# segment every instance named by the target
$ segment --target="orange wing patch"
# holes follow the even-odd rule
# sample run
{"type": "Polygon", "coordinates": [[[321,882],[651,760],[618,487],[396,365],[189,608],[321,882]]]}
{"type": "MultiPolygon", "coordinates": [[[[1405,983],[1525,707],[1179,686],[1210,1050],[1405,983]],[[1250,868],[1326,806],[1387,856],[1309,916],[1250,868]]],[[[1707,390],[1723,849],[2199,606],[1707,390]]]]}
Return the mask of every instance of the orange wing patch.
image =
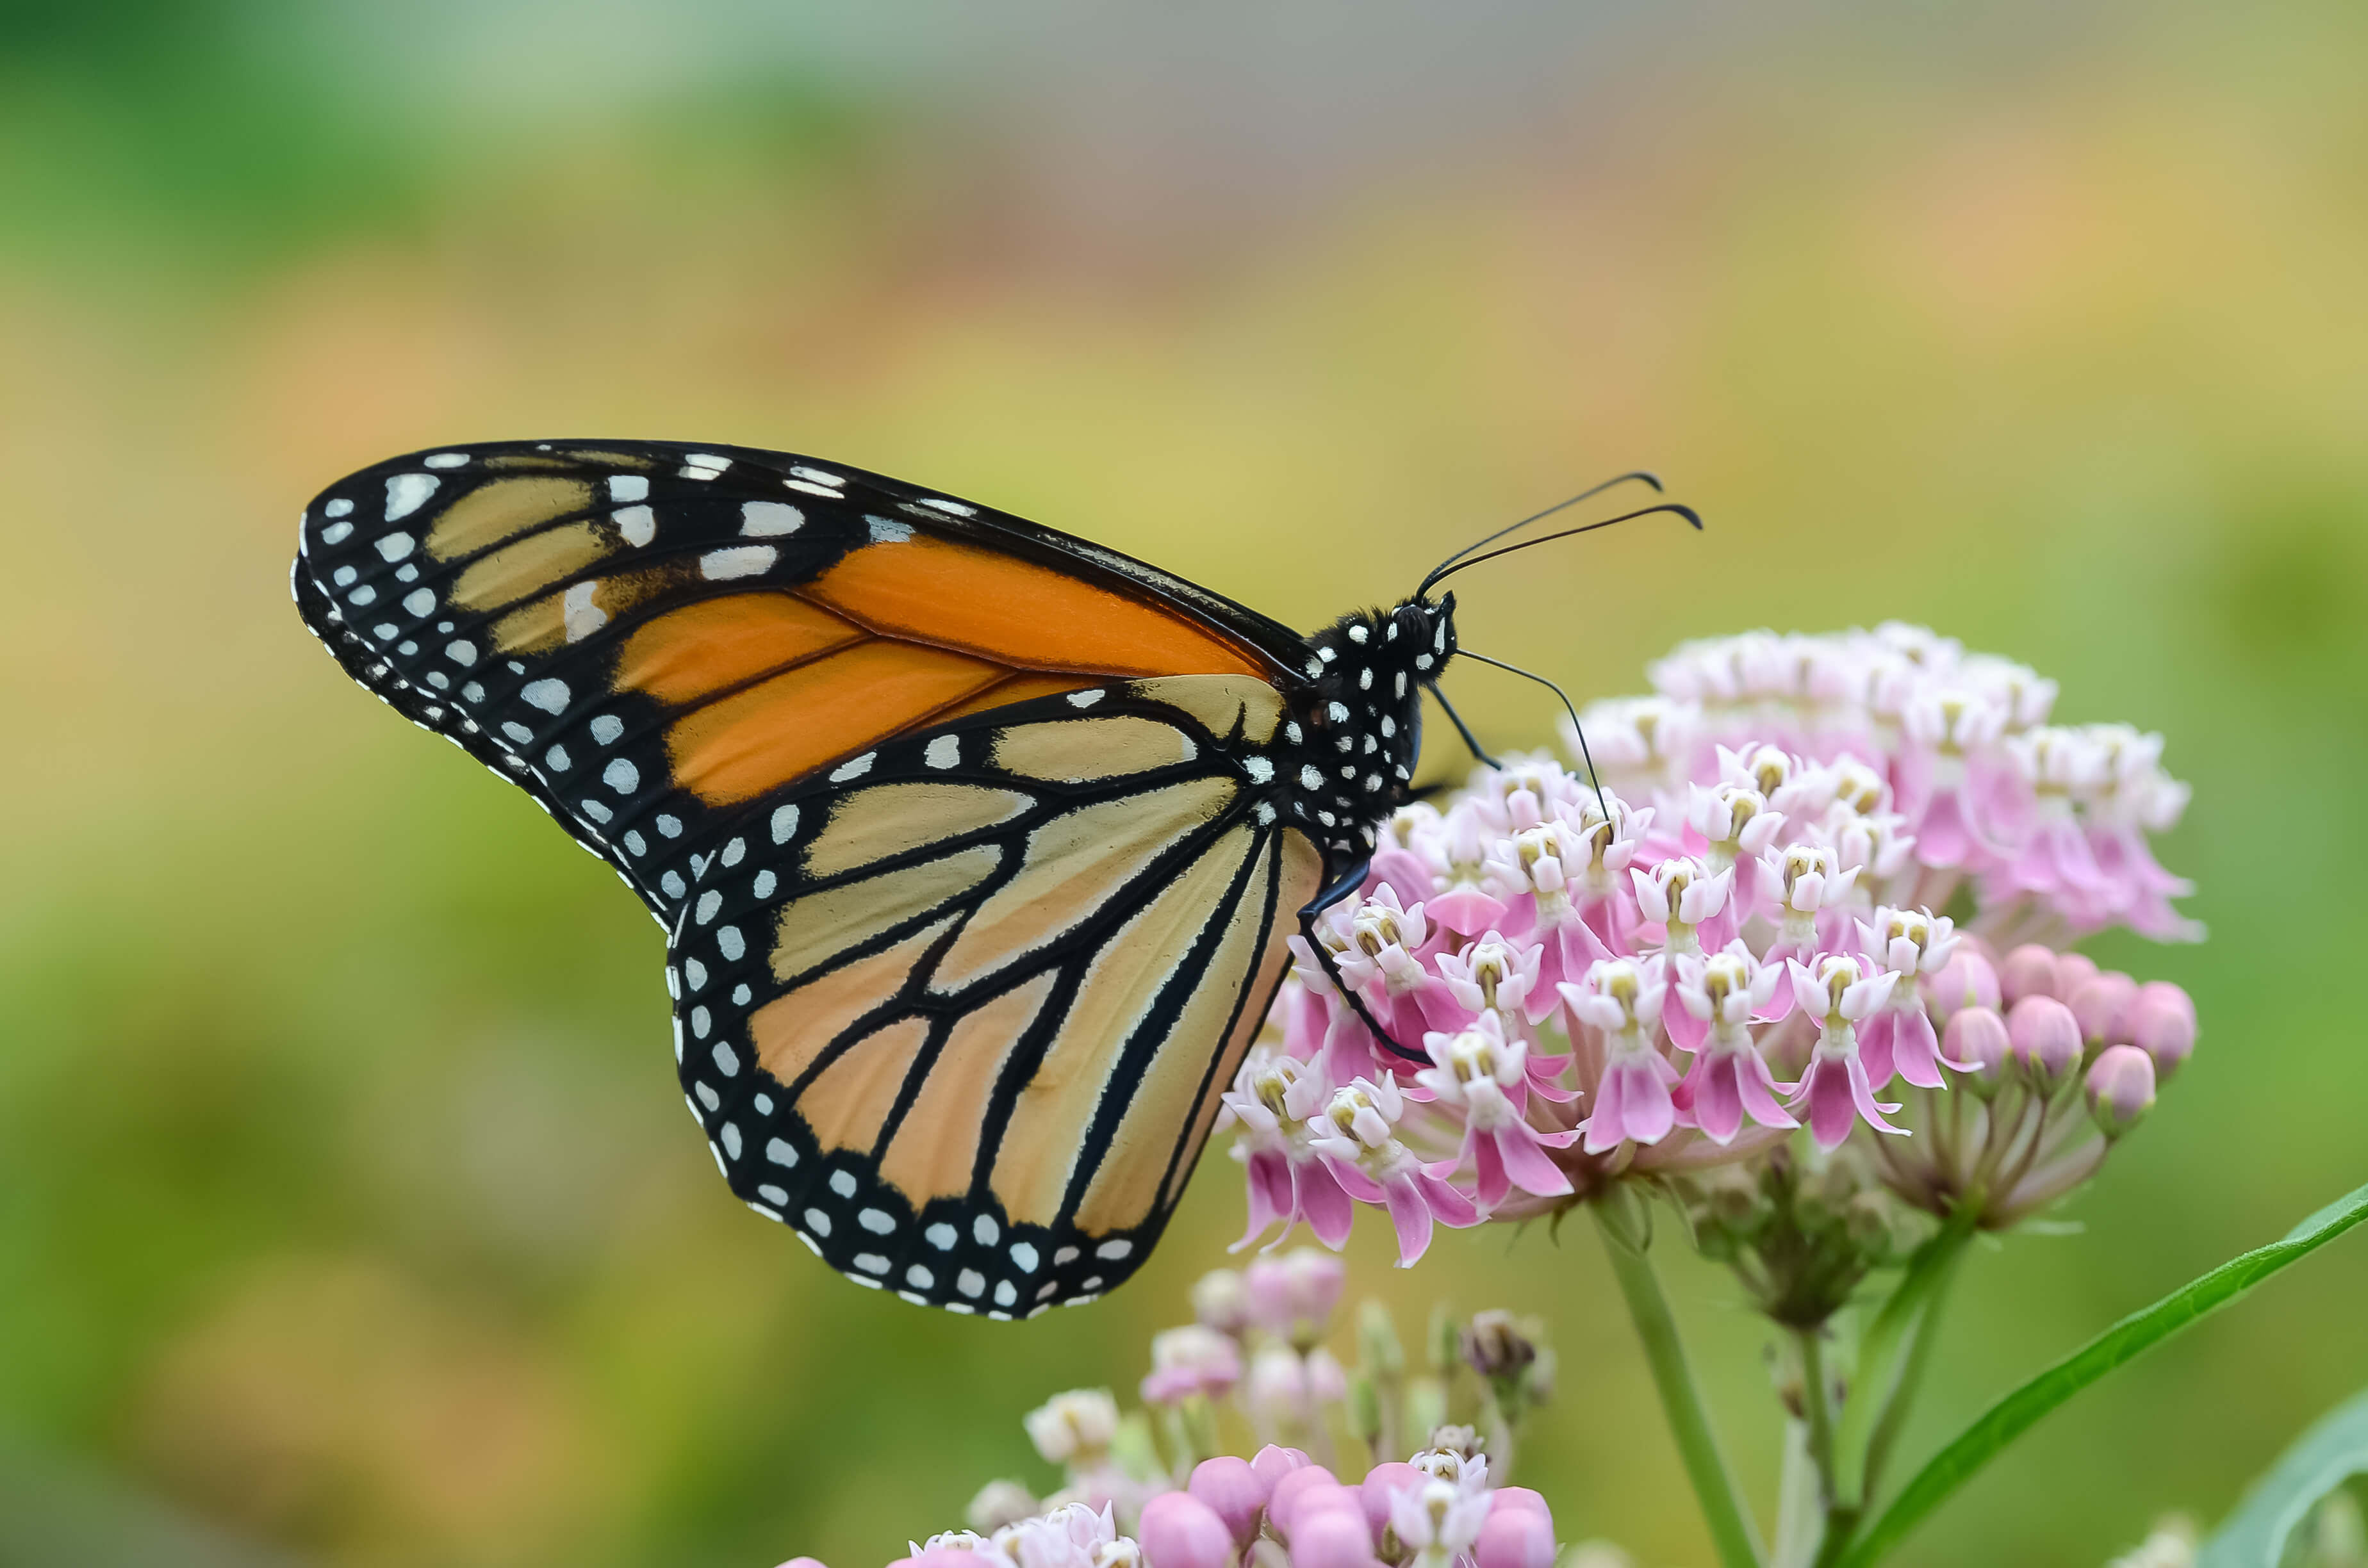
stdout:
{"type": "Polygon", "coordinates": [[[917,537],[859,549],[805,589],[806,594],[882,634],[955,648],[1018,668],[1121,676],[1197,673],[1261,675],[1260,669],[1235,646],[1177,615],[1053,569],[970,544],[917,537]]]}

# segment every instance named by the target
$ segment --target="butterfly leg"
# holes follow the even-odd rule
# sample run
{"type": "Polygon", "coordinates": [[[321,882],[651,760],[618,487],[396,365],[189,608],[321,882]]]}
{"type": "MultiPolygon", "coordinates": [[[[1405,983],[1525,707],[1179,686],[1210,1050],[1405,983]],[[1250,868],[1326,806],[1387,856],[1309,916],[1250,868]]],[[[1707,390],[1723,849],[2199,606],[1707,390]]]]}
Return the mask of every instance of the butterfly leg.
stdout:
{"type": "Polygon", "coordinates": [[[1317,917],[1360,891],[1370,869],[1370,861],[1361,859],[1346,868],[1299,913],[1302,933],[1327,979],[1357,1017],[1389,1051],[1405,1060],[1428,1065],[1429,1058],[1397,1042],[1372,1014],[1358,993],[1343,979],[1331,952],[1315,930],[1317,917]]]}

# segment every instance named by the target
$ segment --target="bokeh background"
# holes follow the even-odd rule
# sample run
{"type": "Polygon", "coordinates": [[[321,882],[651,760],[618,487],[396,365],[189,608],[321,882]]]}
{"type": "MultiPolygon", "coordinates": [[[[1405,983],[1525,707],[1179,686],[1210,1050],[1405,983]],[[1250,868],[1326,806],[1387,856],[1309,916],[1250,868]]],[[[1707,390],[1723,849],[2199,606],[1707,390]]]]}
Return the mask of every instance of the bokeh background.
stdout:
{"type": "MultiPolygon", "coordinates": [[[[2159,727],[2196,802],[2164,858],[2199,881],[2200,949],[2100,940],[2097,956],[2194,990],[2203,1051],[2072,1217],[2083,1233],[2013,1238],[1972,1270],[1911,1448],[2109,1321],[2368,1178],[2362,881],[2368,860],[2368,12],[2352,4],[1641,4],[769,5],[749,0],[5,0],[0,29],[0,1562],[760,1566],[807,1551],[846,1568],[886,1562],[998,1473],[1050,1483],[1017,1418],[1056,1388],[1132,1382],[1239,1224],[1239,1169],[1212,1156],[1156,1260],[1109,1302],[1015,1327],[926,1313],[846,1286],[728,1197],[677,1105],[655,930],[608,874],[498,781],[352,689],[298,625],[284,586],[299,505],[336,475],[395,451],[488,437],[645,434],[801,449],[975,496],[1154,559],[1303,626],[1399,593],[1450,547],[1610,472],[1648,463],[1713,519],[1704,539],[1636,528],[1463,579],[1467,641],[1608,695],[1682,635],[1918,619],[2061,677],[2063,715],[2159,727]]],[[[1911,1562],[2096,1563],[2173,1507],[2215,1518],[2294,1431],[2368,1379],[2368,1245],[2347,1242],[2060,1413],[1926,1528],[1911,1562]]],[[[1543,1313],[1565,1369],[1523,1462],[1570,1536],[1609,1535],[1654,1565],[1708,1554],[1591,1233],[1452,1234],[1406,1276],[1360,1231],[1352,1281],[1418,1324],[1434,1297],[1543,1313]]],[[[1674,1287],[1755,1495],[1771,1492],[1777,1446],[1759,1329],[1716,1273],[1676,1261],[1674,1287]]],[[[1548,738],[1543,693],[1473,668],[1455,695],[1500,744],[1548,738]]]]}

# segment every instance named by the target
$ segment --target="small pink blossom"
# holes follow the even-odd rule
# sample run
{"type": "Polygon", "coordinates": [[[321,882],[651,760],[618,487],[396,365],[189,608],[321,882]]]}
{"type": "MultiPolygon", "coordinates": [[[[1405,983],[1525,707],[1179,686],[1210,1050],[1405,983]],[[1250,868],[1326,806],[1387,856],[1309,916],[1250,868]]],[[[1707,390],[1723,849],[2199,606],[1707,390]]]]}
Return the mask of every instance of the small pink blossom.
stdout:
{"type": "Polygon", "coordinates": [[[1855,1117],[1881,1132],[1905,1136],[1907,1131],[1884,1119],[1901,1107],[1876,1101],[1856,1040],[1856,1024],[1885,1002],[1899,976],[1890,971],[1869,975],[1858,958],[1837,954],[1819,957],[1814,969],[1795,960],[1787,961],[1796,1002],[1820,1030],[1808,1073],[1788,1109],[1797,1114],[1805,1107],[1813,1134],[1820,1148],[1834,1149],[1848,1136],[1855,1117]]]}
{"type": "Polygon", "coordinates": [[[1589,1116],[1583,1125],[1585,1153],[1600,1154],[1629,1140],[1650,1145],[1666,1137],[1675,1126],[1675,1108],[1671,1094],[1680,1077],[1655,1043],[1667,990],[1662,959],[1618,960],[1595,964],[1581,985],[1564,984],[1559,990],[1576,1025],[1599,1031],[1603,1040],[1604,1063],[1589,1116]]]}
{"type": "MultiPolygon", "coordinates": [[[[1702,1028],[1694,1041],[1695,1061],[1672,1096],[1679,1112],[1717,1144],[1731,1143],[1747,1115],[1762,1126],[1790,1130],[1799,1124],[1774,1098],[1794,1087],[1778,1083],[1749,1033],[1749,1024],[1768,1008],[1785,972],[1773,966],[1762,967],[1739,940],[1712,958],[1679,960],[1678,991],[1683,1017],[1702,1028]]],[[[1673,1013],[1671,1035],[1678,1034],[1673,1013]]]]}

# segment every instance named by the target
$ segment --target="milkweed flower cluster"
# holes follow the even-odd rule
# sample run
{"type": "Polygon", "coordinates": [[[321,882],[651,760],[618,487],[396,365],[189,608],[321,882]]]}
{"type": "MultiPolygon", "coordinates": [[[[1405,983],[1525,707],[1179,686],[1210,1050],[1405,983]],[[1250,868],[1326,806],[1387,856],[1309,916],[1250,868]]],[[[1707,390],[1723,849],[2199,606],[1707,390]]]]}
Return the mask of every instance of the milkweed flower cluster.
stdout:
{"type": "Polygon", "coordinates": [[[1273,1022],[1224,1100],[1248,1178],[1249,1243],[1302,1222],[1337,1248],[1360,1204],[1387,1210],[1406,1265],[1445,1227],[1526,1218],[1574,1202],[1632,1173],[1699,1195],[1762,1180],[1856,1180],[1937,1215],[1973,1201],[1986,1227],[2009,1225],[2088,1176],[2194,1046],[2195,1013],[2178,987],[2101,971],[2068,944],[2117,923],[2162,939],[2200,935],[2169,902],[2191,890],[2157,861],[2149,839],[2177,823],[2189,791],[2162,768],[2162,739],[2120,724],[2053,724],[2055,683],[1923,630],[1893,624],[1829,637],[1760,633],[1685,645],[1651,670],[1656,694],[1597,705],[1585,722],[1601,788],[1543,756],[1482,769],[1441,808],[1415,803],[1387,824],[1362,887],[1301,941],[1273,1022]]]}
{"type": "MultiPolygon", "coordinates": [[[[1434,1324],[1429,1369],[1409,1378],[1403,1348],[1378,1302],[1358,1313],[1359,1366],[1349,1373],[1323,1344],[1335,1326],[1345,1277],[1337,1257],[1304,1249],[1205,1277],[1191,1292],[1196,1322],[1154,1337],[1151,1370],[1140,1385],[1147,1410],[1127,1415],[1108,1390],[1076,1390],[1056,1395],[1023,1421],[1037,1453],[1064,1471],[1064,1485],[1041,1500],[1019,1481],[991,1482],[971,1503],[966,1528],[930,1535],[890,1568],[1552,1568],[1558,1551],[1553,1514],[1538,1493],[1506,1484],[1512,1431],[1522,1410],[1544,1398],[1553,1359],[1531,1329],[1502,1312],[1434,1324]],[[1294,1443],[1266,1441],[1247,1459],[1216,1450],[1221,1414],[1259,1434],[1280,1431],[1294,1443]],[[1406,1420],[1420,1421],[1429,1439],[1403,1460],[1395,1433],[1406,1420]],[[1345,1437],[1374,1457],[1352,1467],[1336,1457],[1345,1437]],[[1447,1421],[1459,1408],[1482,1416],[1489,1431],[1447,1421]]],[[[822,1568],[802,1557],[782,1568],[822,1568]]]]}

